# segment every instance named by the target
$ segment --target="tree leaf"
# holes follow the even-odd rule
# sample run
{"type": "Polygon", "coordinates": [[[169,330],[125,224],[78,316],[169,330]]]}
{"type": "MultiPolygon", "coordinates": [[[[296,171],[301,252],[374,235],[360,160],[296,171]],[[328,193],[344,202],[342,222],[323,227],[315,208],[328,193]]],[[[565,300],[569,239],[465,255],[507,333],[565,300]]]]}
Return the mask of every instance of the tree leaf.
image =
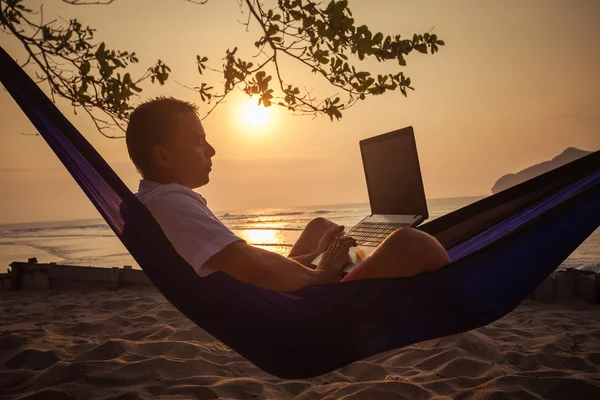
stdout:
{"type": "Polygon", "coordinates": [[[82,63],[81,68],[81,73],[82,75],[86,75],[89,73],[90,69],[90,65],[89,61],[86,60],[82,63]]]}
{"type": "Polygon", "coordinates": [[[414,49],[420,52],[420,53],[427,54],[427,45],[423,43],[415,46],[414,45],[414,49]]]}

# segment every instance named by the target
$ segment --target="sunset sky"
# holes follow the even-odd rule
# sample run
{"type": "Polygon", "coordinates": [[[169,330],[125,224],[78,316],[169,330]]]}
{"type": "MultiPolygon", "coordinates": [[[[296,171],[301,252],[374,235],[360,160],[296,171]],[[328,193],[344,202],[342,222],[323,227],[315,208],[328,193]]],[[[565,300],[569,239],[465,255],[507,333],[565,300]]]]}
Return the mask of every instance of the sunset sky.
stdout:
{"type": "MultiPolygon", "coordinates": [[[[249,100],[237,93],[203,121],[210,143],[217,149],[210,185],[196,190],[205,196],[214,211],[364,202],[368,201],[358,146],[358,140],[410,125],[414,127],[427,198],[489,195],[494,182],[501,176],[552,158],[571,145],[586,150],[600,150],[600,0],[407,1],[397,0],[349,0],[357,24],[367,24],[373,31],[408,36],[433,30],[446,44],[437,55],[410,54],[405,70],[416,90],[405,99],[399,92],[368,99],[345,112],[340,122],[332,122],[326,117],[297,117],[278,107],[270,107],[257,127],[245,117],[249,100]]],[[[256,24],[247,33],[238,20],[245,20],[235,0],[211,0],[204,6],[181,1],[118,0],[110,6],[72,6],[59,2],[25,1],[26,5],[37,10],[43,2],[45,19],[74,18],[97,29],[96,38],[111,48],[136,52],[141,62],[131,70],[140,74],[160,58],[173,69],[166,86],[146,85],[136,104],[156,95],[168,95],[198,103],[201,116],[208,110],[196,94],[176,84],[198,85],[201,81],[195,69],[195,55],[207,56],[211,65],[218,67],[226,49],[238,46],[246,49],[243,55],[254,54],[253,44],[260,36],[256,24]]],[[[41,137],[24,135],[37,132],[4,89],[0,93],[0,223],[90,218],[99,216],[41,137]]],[[[140,178],[128,158],[124,139],[109,140],[100,135],[85,112],[75,114],[68,102],[59,100],[57,105],[135,192],[140,178]]],[[[283,78],[325,94],[337,93],[322,80],[309,74],[297,63],[285,62],[283,78]]],[[[20,63],[26,60],[25,50],[13,37],[0,32],[0,45],[20,63]]],[[[396,66],[365,62],[364,67],[377,72],[396,72],[396,66]]],[[[202,78],[216,85],[223,80],[216,74],[202,78]]],[[[33,77],[36,69],[32,66],[25,70],[33,77]]]]}

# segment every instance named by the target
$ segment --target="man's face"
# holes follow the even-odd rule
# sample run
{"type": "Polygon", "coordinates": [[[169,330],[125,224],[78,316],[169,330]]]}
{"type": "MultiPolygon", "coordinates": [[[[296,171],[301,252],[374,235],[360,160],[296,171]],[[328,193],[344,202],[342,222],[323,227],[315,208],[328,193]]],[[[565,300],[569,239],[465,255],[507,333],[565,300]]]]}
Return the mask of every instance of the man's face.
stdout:
{"type": "Polygon", "coordinates": [[[173,143],[164,146],[168,154],[169,164],[168,171],[171,181],[179,183],[192,189],[205,185],[209,182],[209,175],[212,165],[211,159],[215,154],[214,148],[207,142],[205,133],[201,122],[196,114],[191,112],[182,113],[177,116],[178,122],[175,137],[173,143]]]}

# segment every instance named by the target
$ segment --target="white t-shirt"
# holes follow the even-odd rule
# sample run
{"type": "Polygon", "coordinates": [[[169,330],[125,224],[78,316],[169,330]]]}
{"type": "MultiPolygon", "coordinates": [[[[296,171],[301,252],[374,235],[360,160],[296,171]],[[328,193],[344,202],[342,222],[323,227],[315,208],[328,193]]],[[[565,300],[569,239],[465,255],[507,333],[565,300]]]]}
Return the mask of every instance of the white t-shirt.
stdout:
{"type": "Polygon", "coordinates": [[[136,196],[145,205],[156,220],[167,237],[177,251],[194,269],[201,276],[209,275],[213,270],[203,265],[209,258],[231,243],[242,240],[224,225],[208,208],[205,200],[202,196],[185,186],[176,183],[164,184],[142,179],[136,196]]]}

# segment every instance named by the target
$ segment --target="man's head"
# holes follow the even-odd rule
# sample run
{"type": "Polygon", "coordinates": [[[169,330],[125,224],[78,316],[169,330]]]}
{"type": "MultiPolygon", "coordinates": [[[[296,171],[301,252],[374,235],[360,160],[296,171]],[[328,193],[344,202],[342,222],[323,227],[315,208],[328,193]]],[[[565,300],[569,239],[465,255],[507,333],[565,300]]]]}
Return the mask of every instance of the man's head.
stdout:
{"type": "Polygon", "coordinates": [[[179,183],[192,189],[207,184],[212,164],[211,159],[215,154],[215,150],[206,140],[206,136],[202,125],[197,115],[197,107],[191,103],[167,97],[159,97],[150,100],[138,106],[131,115],[126,132],[126,140],[129,156],[144,179],[153,180],[162,183],[179,183]]]}

